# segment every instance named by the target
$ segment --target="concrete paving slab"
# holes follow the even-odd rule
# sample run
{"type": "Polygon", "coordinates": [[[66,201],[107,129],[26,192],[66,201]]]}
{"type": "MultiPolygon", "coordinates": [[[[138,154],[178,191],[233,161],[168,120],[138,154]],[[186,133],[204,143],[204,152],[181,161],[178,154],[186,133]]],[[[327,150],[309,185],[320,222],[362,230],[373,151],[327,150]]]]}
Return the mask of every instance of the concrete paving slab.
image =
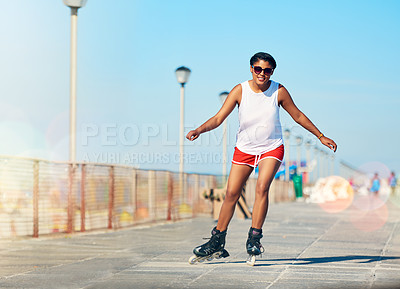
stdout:
{"type": "Polygon", "coordinates": [[[215,260],[201,264],[189,265],[187,260],[191,255],[194,247],[205,242],[202,238],[209,237],[211,229],[216,223],[210,218],[204,217],[174,223],[137,227],[115,231],[75,234],[70,236],[42,237],[38,239],[0,240],[0,288],[80,288],[269,288],[273,289],[280,288],[382,288],[389,289],[400,288],[400,209],[387,203],[390,215],[383,225],[371,231],[362,230],[353,224],[354,215],[361,214],[357,209],[352,207],[334,214],[325,212],[319,205],[302,203],[272,204],[264,229],[262,242],[266,250],[265,254],[257,259],[256,266],[252,267],[245,264],[246,257],[245,244],[251,220],[233,220],[228,231],[226,247],[231,256],[225,259],[215,260]]]}
{"type": "Polygon", "coordinates": [[[353,281],[331,280],[324,280],[315,279],[311,280],[304,280],[300,282],[299,281],[285,280],[280,280],[279,283],[276,283],[269,287],[269,286],[265,287],[268,289],[285,289],[291,288],[314,289],[316,288],[321,289],[343,288],[350,289],[362,289],[369,288],[369,284],[357,281],[353,281]]]}

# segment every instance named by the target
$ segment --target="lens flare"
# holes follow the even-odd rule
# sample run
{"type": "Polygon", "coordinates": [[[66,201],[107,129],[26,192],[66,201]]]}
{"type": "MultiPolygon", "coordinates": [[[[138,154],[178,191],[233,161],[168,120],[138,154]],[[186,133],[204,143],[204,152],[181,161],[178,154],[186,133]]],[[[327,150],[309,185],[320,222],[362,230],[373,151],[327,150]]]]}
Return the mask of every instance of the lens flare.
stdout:
{"type": "Polygon", "coordinates": [[[352,204],[353,198],[353,190],[351,186],[348,181],[341,177],[337,176],[330,176],[330,177],[319,179],[311,190],[310,198],[311,202],[319,203],[320,207],[324,210],[329,213],[335,213],[340,212],[348,208],[352,204]]]}
{"type": "Polygon", "coordinates": [[[394,191],[390,196],[390,202],[396,206],[400,208],[400,187],[398,184],[397,186],[394,190],[394,191]]]}
{"type": "Polygon", "coordinates": [[[368,162],[359,166],[359,170],[366,173],[370,175],[373,175],[374,173],[378,173],[379,177],[382,178],[387,179],[390,175],[390,169],[384,164],[380,162],[368,162]]]}
{"type": "Polygon", "coordinates": [[[372,211],[377,209],[385,204],[388,200],[390,196],[390,187],[388,183],[388,178],[390,174],[389,168],[385,165],[379,162],[371,162],[363,164],[359,167],[359,171],[364,173],[358,175],[354,182],[355,196],[353,204],[357,208],[362,211],[372,211]],[[379,189],[375,192],[372,190],[374,179],[376,177],[379,181],[379,189]]]}
{"type": "Polygon", "coordinates": [[[64,139],[64,138],[69,136],[69,130],[68,126],[69,122],[69,116],[67,111],[64,111],[56,116],[50,123],[46,131],[46,140],[49,147],[51,148],[55,147],[58,143],[64,139]]]}
{"type": "Polygon", "coordinates": [[[366,210],[368,211],[362,210],[354,210],[351,214],[350,219],[354,227],[362,231],[369,232],[375,231],[382,227],[386,223],[388,219],[388,209],[386,205],[383,201],[378,198],[373,199],[373,203],[381,203],[376,209],[366,210]]]}
{"type": "Polygon", "coordinates": [[[46,145],[45,146],[44,136],[42,132],[35,127],[28,123],[20,121],[4,121],[0,123],[0,133],[1,139],[0,146],[0,150],[3,154],[10,155],[14,155],[26,157],[43,157],[43,149],[46,145]]]}
{"type": "Polygon", "coordinates": [[[384,199],[380,197],[382,196],[369,194],[370,195],[356,195],[354,198],[353,204],[355,208],[359,209],[360,211],[364,211],[366,212],[375,210],[379,208],[384,205],[386,204],[387,199],[384,195],[384,199]]]}

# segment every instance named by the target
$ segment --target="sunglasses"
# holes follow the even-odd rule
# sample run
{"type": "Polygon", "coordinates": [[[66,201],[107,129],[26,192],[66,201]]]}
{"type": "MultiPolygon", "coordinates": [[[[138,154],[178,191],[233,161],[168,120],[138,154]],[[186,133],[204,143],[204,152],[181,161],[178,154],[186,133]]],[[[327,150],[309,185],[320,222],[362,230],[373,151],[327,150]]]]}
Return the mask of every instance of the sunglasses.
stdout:
{"type": "Polygon", "coordinates": [[[263,69],[259,66],[252,66],[254,71],[256,74],[260,74],[263,70],[265,75],[268,75],[272,74],[273,70],[272,68],[267,68],[263,69]]]}

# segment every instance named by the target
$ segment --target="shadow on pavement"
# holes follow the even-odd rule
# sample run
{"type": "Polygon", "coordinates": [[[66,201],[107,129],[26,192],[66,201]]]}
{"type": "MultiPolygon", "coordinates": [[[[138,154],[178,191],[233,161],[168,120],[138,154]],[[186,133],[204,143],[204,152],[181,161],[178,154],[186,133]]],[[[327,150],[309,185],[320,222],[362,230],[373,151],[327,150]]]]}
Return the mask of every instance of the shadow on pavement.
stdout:
{"type": "MultiPolygon", "coordinates": [[[[386,260],[391,260],[400,259],[400,256],[374,256],[352,255],[346,256],[325,257],[305,258],[301,258],[295,259],[297,258],[277,259],[256,259],[256,263],[255,266],[263,266],[286,265],[298,265],[317,264],[338,262],[349,261],[360,261],[356,263],[371,263],[386,260]],[[278,264],[270,262],[286,262],[278,264]],[[268,262],[268,264],[265,263],[268,262]]],[[[227,264],[243,263],[247,263],[244,259],[243,261],[221,262],[213,262],[209,264],[229,263],[227,264]]]]}

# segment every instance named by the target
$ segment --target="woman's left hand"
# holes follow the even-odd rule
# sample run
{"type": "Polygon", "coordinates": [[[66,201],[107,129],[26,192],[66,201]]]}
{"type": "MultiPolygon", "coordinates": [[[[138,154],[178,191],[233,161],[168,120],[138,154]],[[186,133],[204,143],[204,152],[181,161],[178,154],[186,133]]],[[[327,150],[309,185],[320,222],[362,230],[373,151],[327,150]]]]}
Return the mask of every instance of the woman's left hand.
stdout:
{"type": "Polygon", "coordinates": [[[327,137],[323,136],[320,139],[321,143],[329,148],[335,152],[336,152],[337,148],[337,144],[331,139],[327,137]]]}

